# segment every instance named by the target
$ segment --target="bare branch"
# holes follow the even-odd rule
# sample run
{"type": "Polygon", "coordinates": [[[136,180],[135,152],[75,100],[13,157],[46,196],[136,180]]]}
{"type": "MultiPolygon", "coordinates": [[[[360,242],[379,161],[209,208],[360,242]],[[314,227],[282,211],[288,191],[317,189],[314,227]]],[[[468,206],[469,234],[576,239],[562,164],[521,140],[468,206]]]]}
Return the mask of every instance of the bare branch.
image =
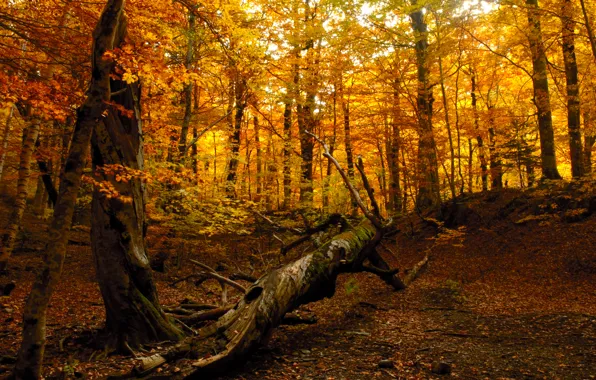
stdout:
{"type": "Polygon", "coordinates": [[[337,160],[330,154],[328,145],[323,142],[319,137],[309,131],[305,131],[305,133],[312,137],[323,147],[324,151],[323,156],[327,158],[331,162],[332,162],[337,169],[348,188],[352,196],[364,214],[371,222],[376,228],[381,229],[384,227],[380,219],[369,211],[364,203],[361,198],[358,192],[337,160]]]}
{"type": "Polygon", "coordinates": [[[374,189],[371,187],[367,177],[364,171],[363,161],[361,156],[359,156],[357,161],[356,166],[361,176],[363,184],[366,190],[372,206],[374,214],[377,218],[382,219],[379,207],[374,196],[374,189]]]}
{"type": "Polygon", "coordinates": [[[232,111],[229,111],[229,112],[214,122],[204,129],[195,137],[190,142],[187,146],[186,149],[187,150],[195,144],[196,144],[199,139],[212,128],[215,126],[230,115],[232,111]]]}
{"type": "MultiPolygon", "coordinates": [[[[243,286],[236,282],[232,280],[218,274],[212,269],[208,266],[193,259],[189,259],[189,261],[198,266],[206,270],[206,272],[203,272],[204,275],[211,277],[227,284],[238,290],[244,294],[246,290],[243,286]]],[[[223,285],[222,288],[223,290],[223,285]]]]}

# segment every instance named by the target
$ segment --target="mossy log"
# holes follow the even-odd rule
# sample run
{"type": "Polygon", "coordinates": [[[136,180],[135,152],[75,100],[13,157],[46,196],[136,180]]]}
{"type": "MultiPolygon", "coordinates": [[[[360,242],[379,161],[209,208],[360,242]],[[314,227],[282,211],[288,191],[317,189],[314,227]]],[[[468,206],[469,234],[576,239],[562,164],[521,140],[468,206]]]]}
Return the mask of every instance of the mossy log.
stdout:
{"type": "Polygon", "coordinates": [[[354,272],[374,249],[383,235],[367,221],[352,229],[337,235],[327,243],[315,251],[291,263],[270,272],[256,281],[246,292],[244,296],[233,308],[214,323],[199,330],[197,336],[189,338],[163,355],[169,362],[185,356],[197,358],[190,368],[181,372],[179,378],[200,378],[225,372],[231,364],[243,362],[253,351],[268,340],[273,329],[281,324],[285,314],[304,304],[320,300],[334,295],[337,277],[340,273],[354,272]]]}

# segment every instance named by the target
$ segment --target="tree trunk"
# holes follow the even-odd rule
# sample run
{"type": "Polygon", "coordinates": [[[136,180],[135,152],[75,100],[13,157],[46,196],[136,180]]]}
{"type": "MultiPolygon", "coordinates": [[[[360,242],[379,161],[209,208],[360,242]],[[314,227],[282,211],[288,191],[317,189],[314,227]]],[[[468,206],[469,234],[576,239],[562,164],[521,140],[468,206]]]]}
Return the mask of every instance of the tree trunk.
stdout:
{"type": "MultiPolygon", "coordinates": [[[[417,103],[417,113],[419,125],[419,135],[418,158],[419,163],[418,172],[418,185],[419,189],[416,201],[417,206],[421,209],[434,208],[438,207],[441,201],[440,196],[438,169],[436,151],[436,147],[432,123],[432,104],[434,100],[428,78],[428,33],[422,9],[419,9],[410,14],[413,29],[416,41],[415,46],[417,65],[418,88],[417,103]]],[[[416,1],[413,1],[413,5],[417,6],[416,1]]]]}
{"type": "Polygon", "coordinates": [[[532,56],[533,72],[532,78],[534,94],[534,101],[538,115],[538,126],[540,139],[541,155],[541,165],[543,177],[550,179],[560,179],[561,177],[557,168],[556,156],[550,99],[548,84],[547,67],[547,63],[540,23],[540,13],[537,0],[526,0],[528,21],[530,30],[528,36],[530,48],[532,56]]]}
{"type": "Polygon", "coordinates": [[[140,87],[137,83],[129,85],[119,80],[112,80],[111,85],[112,91],[127,90],[116,96],[112,97],[112,101],[130,111],[132,115],[124,115],[115,108],[110,107],[107,117],[96,128],[92,138],[92,160],[96,184],[93,195],[92,208],[93,213],[91,239],[98,281],[106,309],[106,329],[111,336],[110,346],[123,351],[128,343],[132,348],[148,342],[180,339],[181,333],[168,319],[160,306],[145,245],[146,222],[144,185],[140,176],[144,170],[140,101],[140,87]],[[117,195],[103,192],[106,183],[116,191],[117,195]]]}
{"type": "Polygon", "coordinates": [[[262,152],[260,138],[260,131],[259,122],[257,116],[254,116],[253,119],[255,137],[256,153],[256,196],[255,201],[260,201],[263,189],[263,182],[264,180],[262,170],[263,165],[262,160],[262,152]]]}
{"type": "Polygon", "coordinates": [[[284,144],[283,151],[283,192],[284,196],[283,201],[283,209],[285,210],[289,209],[291,202],[291,161],[290,163],[292,147],[291,146],[292,104],[290,100],[286,100],[283,117],[284,144]]]}
{"type": "Polygon", "coordinates": [[[10,108],[9,113],[5,122],[2,141],[2,150],[0,156],[0,181],[2,178],[3,170],[5,161],[8,144],[8,139],[10,135],[11,125],[12,120],[14,113],[15,106],[11,104],[10,108]]]}
{"type": "MultiPolygon", "coordinates": [[[[323,202],[323,210],[324,214],[329,213],[330,205],[330,187],[331,175],[333,166],[331,162],[327,160],[326,174],[323,183],[323,192],[322,196],[323,202]]],[[[334,152],[337,134],[337,86],[338,85],[334,84],[333,99],[333,104],[332,108],[333,112],[333,134],[331,139],[328,143],[329,147],[329,151],[332,156],[334,152]]]]}
{"type": "Polygon", "coordinates": [[[455,178],[455,156],[452,133],[449,115],[448,105],[445,86],[444,79],[444,73],[442,63],[442,59],[439,55],[438,60],[440,72],[440,81],[442,98],[444,110],[445,123],[447,130],[448,134],[448,138],[450,153],[450,174],[448,180],[450,188],[452,195],[452,199],[455,199],[457,195],[456,193],[455,178]]]}
{"type": "Polygon", "coordinates": [[[591,116],[588,112],[584,112],[584,147],[583,152],[584,166],[583,166],[586,174],[592,173],[592,151],[593,147],[596,142],[596,135],[591,129],[592,125],[591,124],[592,121],[591,116]]]}
{"type": "Polygon", "coordinates": [[[503,181],[502,162],[499,156],[496,140],[496,135],[495,128],[491,126],[488,130],[489,136],[489,146],[490,162],[491,184],[491,190],[499,189],[503,189],[503,181]]]}
{"type": "Polygon", "coordinates": [[[398,125],[399,107],[399,94],[397,88],[397,79],[394,79],[394,86],[392,112],[391,131],[391,135],[389,139],[388,155],[389,177],[390,178],[389,189],[390,194],[389,199],[389,207],[391,211],[396,214],[402,211],[402,198],[400,182],[400,157],[399,157],[401,146],[400,126],[398,125]]]}
{"type": "Polygon", "coordinates": [[[491,184],[491,190],[499,189],[503,189],[503,175],[502,162],[497,145],[497,137],[495,129],[494,110],[494,106],[489,106],[489,127],[488,131],[489,135],[489,150],[490,162],[491,184]]]}
{"type": "Polygon", "coordinates": [[[587,33],[591,48],[595,61],[596,59],[596,39],[592,30],[591,24],[588,15],[584,0],[580,0],[580,3],[587,33]]]}
{"type": "Polygon", "coordinates": [[[306,206],[310,206],[313,198],[313,161],[314,139],[305,132],[307,131],[312,133],[314,125],[313,110],[315,97],[313,93],[307,94],[305,105],[298,106],[298,119],[300,139],[300,151],[302,160],[301,165],[300,201],[300,203],[306,206]]]}
{"type": "Polygon", "coordinates": [[[246,84],[243,78],[241,78],[238,72],[234,81],[234,87],[235,101],[234,106],[235,112],[233,122],[233,128],[229,139],[231,150],[231,157],[229,162],[226,180],[226,193],[228,197],[234,198],[236,197],[235,190],[237,171],[239,162],[238,157],[240,149],[240,139],[243,116],[246,105],[245,96],[246,88],[246,84]]]}
{"type": "Polygon", "coordinates": [[[16,379],[32,379],[41,377],[41,367],[45,345],[46,312],[51,296],[60,276],[64,259],[70,225],[86,159],[89,154],[89,143],[93,129],[100,121],[110,99],[110,88],[109,77],[112,72],[113,62],[103,59],[105,52],[121,44],[125,31],[125,24],[123,12],[124,0],[109,0],[101,15],[93,34],[93,54],[91,83],[84,103],[77,111],[77,119],[69,152],[66,160],[58,198],[49,230],[49,239],[43,254],[44,268],[35,279],[24,309],[22,342],[13,374],[16,379]]]}
{"type": "MultiPolygon", "coordinates": [[[[178,144],[178,148],[181,162],[185,160],[187,147],[187,139],[189,127],[192,115],[192,104],[193,82],[189,80],[189,83],[185,84],[183,91],[185,100],[185,108],[181,132],[178,144]]],[[[195,21],[195,16],[193,10],[189,10],[188,21],[188,38],[186,55],[185,60],[185,67],[187,72],[191,71],[193,60],[194,51],[195,21]]]]}
{"type": "Polygon", "coordinates": [[[20,155],[17,185],[17,192],[14,204],[9,219],[9,223],[1,239],[0,252],[0,272],[5,272],[14,247],[14,243],[17,235],[26,206],[28,194],[28,185],[31,172],[31,162],[40,127],[40,119],[34,116],[30,126],[26,128],[25,135],[20,155]]]}
{"type": "Polygon", "coordinates": [[[564,61],[566,81],[567,99],[568,127],[569,140],[572,175],[575,179],[584,175],[582,151],[582,145],[580,129],[580,102],[579,93],[578,70],[576,59],[574,42],[575,38],[575,23],[573,20],[573,3],[569,0],[564,0],[562,11],[562,49],[564,61]]]}
{"type": "MultiPolygon", "coordinates": [[[[342,110],[344,122],[344,142],[346,155],[347,165],[347,171],[348,177],[353,184],[354,181],[354,163],[352,149],[351,128],[350,121],[349,95],[348,99],[344,99],[344,87],[342,83],[343,79],[340,75],[340,89],[341,87],[340,99],[342,110]]],[[[352,216],[356,217],[358,213],[358,206],[356,202],[352,200],[352,216]]]]}
{"type": "Polygon", "coordinates": [[[471,98],[474,117],[474,125],[477,135],[478,157],[480,162],[481,170],[482,187],[482,191],[488,191],[488,168],[485,149],[483,139],[479,129],[479,116],[477,106],[477,97],[476,92],[477,88],[476,79],[476,74],[472,69],[471,78],[471,98]]]}

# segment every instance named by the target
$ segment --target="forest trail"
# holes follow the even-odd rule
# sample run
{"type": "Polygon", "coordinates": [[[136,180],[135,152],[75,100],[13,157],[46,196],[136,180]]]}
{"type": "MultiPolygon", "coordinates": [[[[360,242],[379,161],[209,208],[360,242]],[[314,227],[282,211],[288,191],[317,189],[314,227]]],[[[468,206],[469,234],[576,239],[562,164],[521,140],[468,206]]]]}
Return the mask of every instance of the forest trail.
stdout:
{"type": "MultiPolygon", "coordinates": [[[[315,325],[282,326],[275,330],[267,346],[258,350],[246,364],[221,379],[380,379],[439,378],[438,362],[456,379],[523,379],[527,378],[590,379],[596,371],[596,248],[596,216],[585,216],[577,220],[566,217],[573,208],[552,207],[559,195],[540,195],[506,191],[463,200],[464,210],[446,215],[451,228],[437,238],[436,228],[424,225],[417,216],[403,221],[400,234],[384,242],[384,255],[401,268],[411,267],[430,248],[431,260],[426,272],[404,292],[395,292],[373,275],[364,273],[341,275],[335,297],[301,307],[298,313],[318,318],[315,325]],[[552,211],[536,214],[534,210],[547,210],[542,204],[550,205],[552,211]]],[[[86,233],[84,229],[73,234],[67,259],[63,279],[50,307],[47,354],[44,369],[47,378],[104,378],[108,375],[128,373],[137,362],[133,357],[105,356],[100,347],[91,345],[104,321],[104,309],[94,276],[90,248],[84,245],[86,233]]],[[[0,334],[0,376],[5,376],[18,345],[23,301],[39,262],[31,253],[37,237],[32,234],[16,254],[17,287],[11,295],[1,299],[0,320],[4,323],[0,334]]],[[[207,282],[198,287],[191,283],[170,286],[173,280],[192,273],[194,268],[184,264],[177,270],[174,265],[166,274],[156,273],[161,304],[175,304],[188,297],[215,304],[220,294],[217,283],[207,282]]],[[[254,236],[228,237],[196,242],[195,250],[185,241],[189,254],[182,259],[194,258],[215,266],[225,251],[231,260],[246,260],[248,249],[257,245],[254,236]]],[[[169,376],[184,362],[162,366],[154,375],[169,376]]],[[[165,247],[180,251],[175,238],[168,242],[154,243],[153,253],[165,247]]]]}

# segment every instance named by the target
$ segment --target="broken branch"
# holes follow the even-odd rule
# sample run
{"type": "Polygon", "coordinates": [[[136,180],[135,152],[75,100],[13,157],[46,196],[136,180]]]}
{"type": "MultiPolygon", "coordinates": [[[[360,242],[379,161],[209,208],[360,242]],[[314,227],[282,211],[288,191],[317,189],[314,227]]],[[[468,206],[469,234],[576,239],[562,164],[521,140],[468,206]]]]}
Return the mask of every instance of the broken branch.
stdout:
{"type": "Polygon", "coordinates": [[[201,274],[211,277],[227,284],[238,290],[243,293],[246,293],[246,289],[238,283],[232,280],[218,274],[212,269],[208,266],[193,259],[189,259],[189,261],[198,266],[206,270],[207,271],[201,274]]]}
{"type": "Polygon", "coordinates": [[[363,213],[371,222],[376,228],[381,229],[383,228],[383,224],[379,218],[368,210],[358,192],[337,160],[330,153],[328,145],[323,142],[319,137],[309,131],[305,131],[306,134],[312,137],[322,146],[324,151],[323,156],[327,158],[337,169],[349,190],[353,198],[356,202],[363,213]]]}

